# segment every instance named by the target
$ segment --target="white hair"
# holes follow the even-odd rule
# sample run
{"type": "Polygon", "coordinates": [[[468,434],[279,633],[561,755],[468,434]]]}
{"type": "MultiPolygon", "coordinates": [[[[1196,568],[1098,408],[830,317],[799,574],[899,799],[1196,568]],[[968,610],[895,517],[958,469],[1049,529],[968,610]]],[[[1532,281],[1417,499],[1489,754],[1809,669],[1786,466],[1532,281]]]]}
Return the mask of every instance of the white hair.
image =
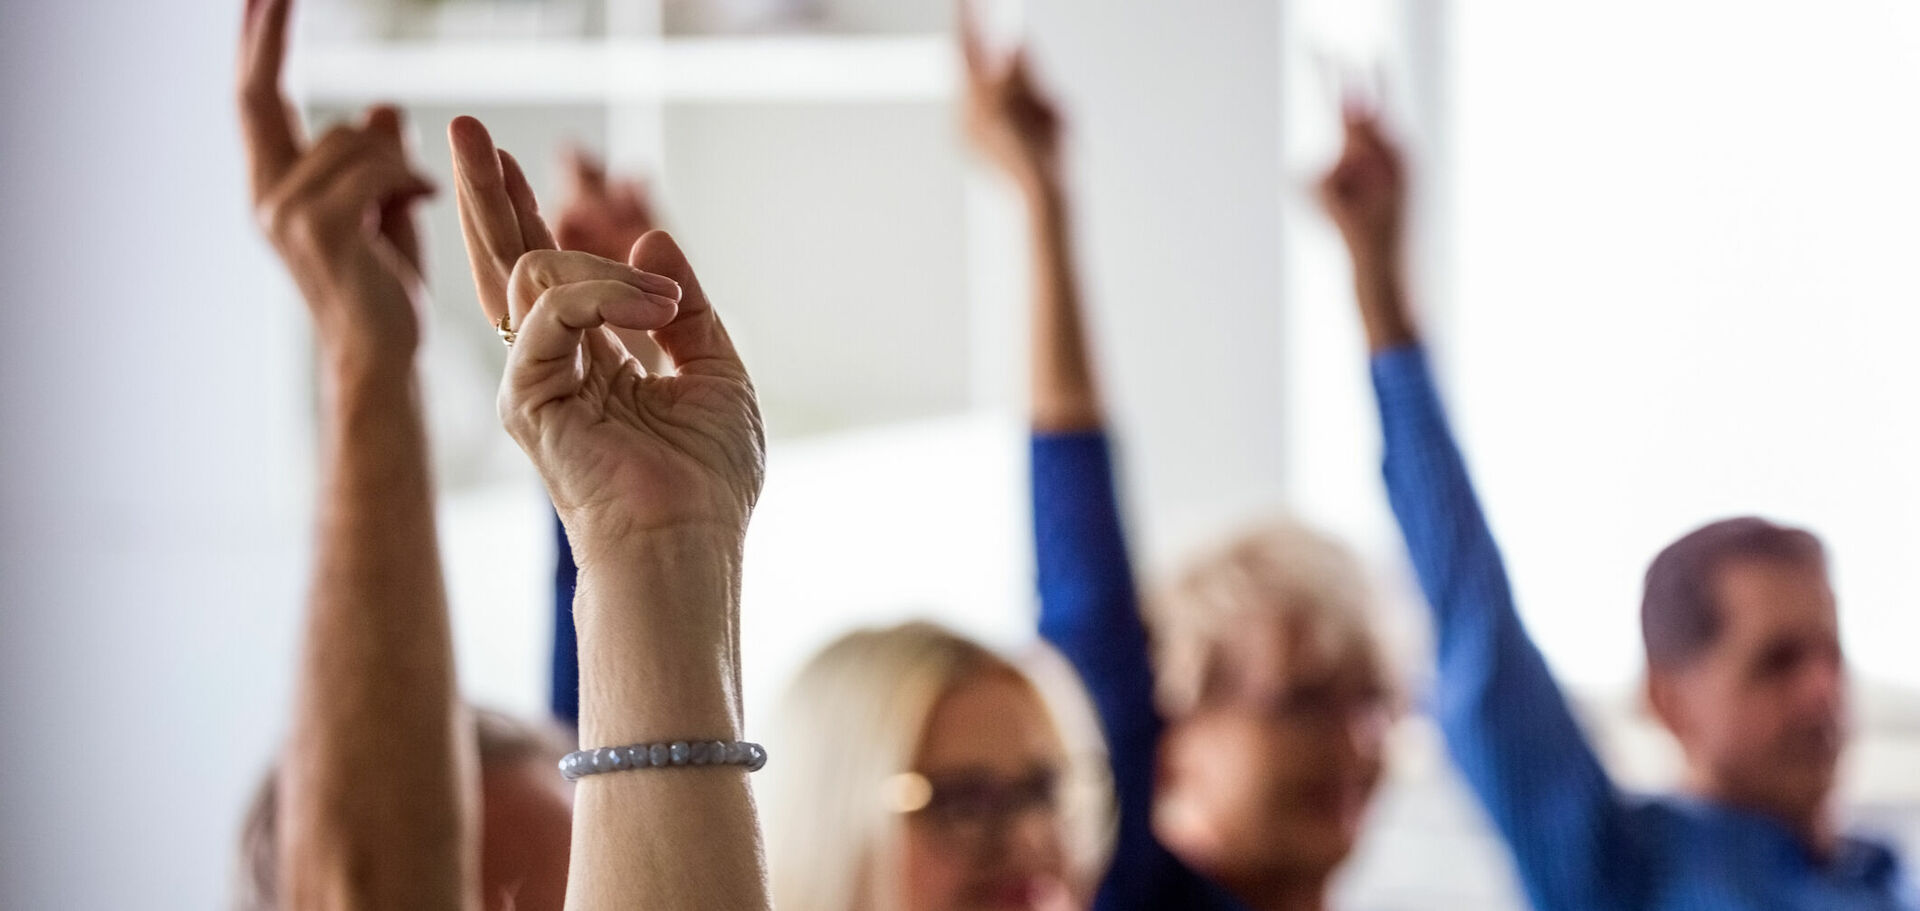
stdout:
{"type": "Polygon", "coordinates": [[[1372,594],[1359,561],[1346,547],[1294,520],[1280,519],[1257,526],[1200,553],[1146,606],[1156,654],[1156,699],[1167,718],[1181,718],[1196,708],[1222,646],[1251,618],[1276,618],[1312,637],[1312,647],[1324,654],[1348,656],[1370,663],[1385,685],[1390,675],[1372,615],[1372,594]]]}

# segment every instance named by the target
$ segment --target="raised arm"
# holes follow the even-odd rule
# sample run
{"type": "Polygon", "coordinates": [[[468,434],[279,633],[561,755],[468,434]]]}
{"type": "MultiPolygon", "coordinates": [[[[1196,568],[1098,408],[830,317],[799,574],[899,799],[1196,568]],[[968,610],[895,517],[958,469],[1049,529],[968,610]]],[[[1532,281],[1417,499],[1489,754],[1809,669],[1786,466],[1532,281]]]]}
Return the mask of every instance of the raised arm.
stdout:
{"type": "Polygon", "coordinates": [[[961,6],[962,51],[968,73],[964,121],[972,145],[1011,181],[1022,195],[1029,226],[1033,281],[1031,388],[1032,423],[1037,433],[1095,431],[1103,428],[1102,410],[1093,378],[1082,319],[1079,285],[1071,253],[1066,194],[1060,172],[1061,123],[1056,108],[1035,86],[1024,49],[999,62],[990,60],[967,4],[961,6]]]}
{"type": "Polygon", "coordinates": [[[1409,312],[1402,264],[1405,186],[1402,162],[1370,111],[1348,109],[1343,156],[1321,185],[1322,198],[1353,256],[1357,302],[1368,339],[1385,446],[1384,472],[1389,499],[1433,616],[1438,648],[1438,679],[1432,706],[1457,763],[1513,851],[1521,878],[1536,908],[1613,907],[1594,903],[1630,897],[1635,847],[1625,831],[1626,811],[1519,618],[1499,551],[1481,509],[1434,386],[1409,312]]]}
{"type": "MultiPolygon", "coordinates": [[[[624,263],[555,248],[522,172],[476,120],[461,118],[451,125],[462,221],[482,306],[511,342],[499,403],[503,423],[539,470],[571,540],[580,576],[575,608],[581,667],[580,737],[583,747],[615,747],[647,742],[739,740],[741,732],[738,615],[740,560],[746,526],[763,478],[764,438],[756,400],[747,375],[683,254],[664,232],[647,234],[624,263]],[[677,369],[676,375],[649,374],[608,327],[650,333],[677,369]]],[[[595,774],[578,782],[567,907],[574,909],[661,907],[681,909],[770,907],[759,835],[744,771],[737,765],[704,765],[595,774]]]]}
{"type": "Polygon", "coordinates": [[[1073,664],[1094,700],[1108,742],[1119,814],[1114,861],[1094,904],[1100,911],[1193,905],[1183,888],[1197,882],[1155,841],[1151,828],[1155,747],[1162,727],[1155,709],[1147,641],[1123,529],[1103,411],[1091,365],[1060,164],[1061,120],[1054,106],[1035,85],[1024,50],[999,63],[988,58],[967,5],[961,5],[962,54],[967,66],[966,129],[974,147],[1018,188],[1026,208],[1032,256],[1031,343],[1031,490],[1040,603],[1039,632],[1073,664]]]}
{"type": "Polygon", "coordinates": [[[321,379],[321,485],[315,558],[293,723],[279,778],[282,888],[288,908],[464,908],[477,900],[477,828],[468,810],[476,794],[474,746],[457,697],[449,623],[436,542],[424,425],[415,366],[422,290],[411,205],[430,190],[406,160],[397,112],[376,107],[362,124],[336,127],[310,146],[302,142],[278,83],[290,0],[249,3],[243,34],[240,105],[255,205],[269,237],[292,273],[312,313],[321,379]]]}

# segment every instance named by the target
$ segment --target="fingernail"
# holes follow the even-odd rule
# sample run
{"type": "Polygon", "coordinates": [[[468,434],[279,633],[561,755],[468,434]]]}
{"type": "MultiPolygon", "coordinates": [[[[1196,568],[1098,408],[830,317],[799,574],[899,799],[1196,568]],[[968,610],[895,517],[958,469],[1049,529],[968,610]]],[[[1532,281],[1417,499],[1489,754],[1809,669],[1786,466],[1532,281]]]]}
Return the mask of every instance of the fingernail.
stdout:
{"type": "Polygon", "coordinates": [[[676,302],[681,299],[682,289],[676,281],[668,277],[643,271],[636,270],[638,275],[637,284],[645,291],[651,295],[656,294],[662,296],[671,301],[676,302]]]}
{"type": "Polygon", "coordinates": [[[648,303],[658,306],[676,310],[679,302],[679,295],[676,289],[676,293],[669,295],[650,292],[642,292],[642,296],[648,303]]]}

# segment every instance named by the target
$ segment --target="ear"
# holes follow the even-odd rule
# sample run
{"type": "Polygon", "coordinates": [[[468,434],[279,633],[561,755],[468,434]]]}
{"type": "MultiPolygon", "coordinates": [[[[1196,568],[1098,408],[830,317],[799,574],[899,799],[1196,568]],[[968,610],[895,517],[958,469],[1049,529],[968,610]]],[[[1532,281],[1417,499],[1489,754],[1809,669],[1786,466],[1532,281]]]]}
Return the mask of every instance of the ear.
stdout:
{"type": "Polygon", "coordinates": [[[1685,742],[1689,725],[1683,699],[1686,686],[1675,671],[1649,668],[1645,683],[1645,698],[1647,708],[1664,728],[1680,741],[1685,742]]]}

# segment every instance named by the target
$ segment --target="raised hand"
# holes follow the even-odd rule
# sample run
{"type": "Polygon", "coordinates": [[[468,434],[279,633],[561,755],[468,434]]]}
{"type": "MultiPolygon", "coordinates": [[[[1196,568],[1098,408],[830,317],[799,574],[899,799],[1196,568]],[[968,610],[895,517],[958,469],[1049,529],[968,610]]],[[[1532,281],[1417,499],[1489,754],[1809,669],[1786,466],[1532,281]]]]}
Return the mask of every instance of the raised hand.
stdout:
{"type": "Polygon", "coordinates": [[[1353,261],[1356,299],[1371,350],[1382,351],[1416,342],[1419,338],[1408,309],[1403,272],[1403,238],[1407,192],[1404,169],[1397,148],[1385,138],[1376,112],[1368,105],[1349,99],[1343,110],[1345,141],[1340,158],[1319,184],[1320,200],[1342,234],[1353,261]]]}
{"type": "MultiPolygon", "coordinates": [[[[498,405],[506,427],[540,471],[566,528],[581,575],[573,613],[579,638],[582,745],[594,748],[682,738],[738,739],[742,730],[739,617],[740,563],[747,520],[759,494],[764,472],[764,435],[753,387],[684,255],[664,231],[645,234],[624,262],[555,247],[523,172],[476,120],[462,117],[450,124],[462,225],[482,305],[490,321],[513,328],[498,405]],[[648,333],[672,362],[673,375],[650,374],[609,328],[648,333]]],[[[665,908],[769,908],[757,826],[743,771],[713,767],[674,774],[626,773],[585,778],[577,787],[567,901],[568,909],[629,908],[639,895],[665,908]]]]}
{"type": "Polygon", "coordinates": [[[1405,175],[1399,152],[1385,137],[1376,111],[1362,102],[1350,100],[1343,106],[1344,144],[1340,158],[1318,186],[1321,201],[1357,258],[1397,256],[1404,226],[1406,199],[1405,175]]]}
{"type": "Polygon", "coordinates": [[[498,400],[503,422],[540,471],[572,538],[584,574],[596,548],[656,532],[703,531],[738,540],[760,492],[764,469],[764,431],[749,377],[683,253],[664,231],[646,234],[623,262],[579,251],[559,251],[541,219],[531,188],[513,156],[496,149],[483,124],[461,117],[450,125],[462,222],[481,304],[490,323],[507,316],[515,336],[498,400]],[[608,328],[650,333],[674,365],[673,375],[650,374],[608,328]]]}
{"type": "Polygon", "coordinates": [[[243,30],[238,88],[240,113],[249,166],[252,199],[261,225],[295,279],[312,310],[321,346],[329,355],[410,363],[419,339],[419,303],[423,295],[418,237],[412,214],[413,204],[434,192],[431,183],[411,167],[403,142],[400,115],[393,107],[372,107],[360,124],[335,126],[309,146],[280,86],[291,0],[250,0],[243,30]]]}
{"type": "Polygon", "coordinates": [[[568,197],[559,210],[554,229],[556,239],[562,249],[584,251],[607,259],[625,261],[637,240],[659,226],[648,188],[641,180],[609,178],[602,162],[579,146],[565,149],[563,162],[568,179],[568,197]]]}
{"type": "Polygon", "coordinates": [[[962,2],[959,15],[962,48],[966,69],[965,128],[974,146],[1027,190],[1038,189],[1057,180],[1062,129],[1057,107],[1035,87],[1025,49],[1016,51],[1000,62],[991,61],[981,36],[972,3],[962,2]]]}

